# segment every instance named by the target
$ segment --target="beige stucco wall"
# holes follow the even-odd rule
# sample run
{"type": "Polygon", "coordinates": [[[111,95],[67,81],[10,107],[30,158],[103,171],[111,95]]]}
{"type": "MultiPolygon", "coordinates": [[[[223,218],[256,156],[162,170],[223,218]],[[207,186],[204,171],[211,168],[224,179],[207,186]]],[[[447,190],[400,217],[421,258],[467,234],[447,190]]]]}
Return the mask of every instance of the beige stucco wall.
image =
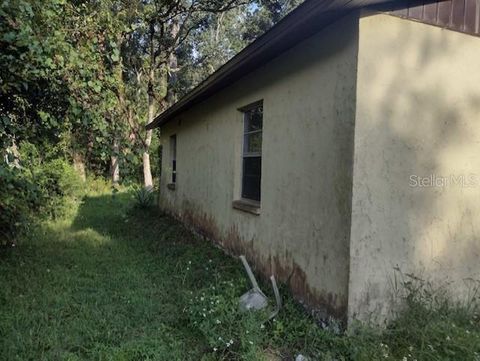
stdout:
{"type": "Polygon", "coordinates": [[[222,243],[225,248],[237,254],[246,253],[250,261],[266,274],[271,272],[285,282],[290,276],[290,285],[296,295],[309,305],[340,317],[345,316],[348,298],[350,215],[354,116],[358,22],[354,16],[338,22],[319,34],[301,43],[291,50],[208,100],[193,108],[162,128],[163,158],[163,175],[161,181],[162,206],[171,210],[186,221],[193,224],[204,234],[222,243]],[[256,216],[232,208],[232,201],[240,197],[242,130],[242,114],[236,109],[261,99],[264,103],[264,111],[261,215],[256,216]],[[168,137],[177,133],[177,184],[175,192],[165,188],[170,178],[168,137]]]}
{"type": "Polygon", "coordinates": [[[480,38],[386,15],[362,17],[360,23],[352,212],[349,317],[359,316],[364,319],[371,315],[375,319],[386,316],[392,304],[392,294],[394,290],[396,267],[404,274],[410,273],[441,286],[452,281],[451,287],[457,296],[464,296],[472,284],[467,279],[480,279],[480,70],[480,38]],[[414,187],[419,180],[410,176],[430,176],[449,177],[451,183],[464,175],[466,186],[455,184],[436,187],[414,187]]]}

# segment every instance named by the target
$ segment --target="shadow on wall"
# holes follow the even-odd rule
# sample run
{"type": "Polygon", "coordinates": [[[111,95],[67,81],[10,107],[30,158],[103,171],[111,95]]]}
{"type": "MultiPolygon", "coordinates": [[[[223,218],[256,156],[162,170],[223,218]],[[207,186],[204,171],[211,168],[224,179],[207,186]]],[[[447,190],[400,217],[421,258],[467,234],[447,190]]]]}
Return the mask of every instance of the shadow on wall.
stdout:
{"type": "Polygon", "coordinates": [[[352,275],[364,288],[356,292],[357,311],[361,314],[367,311],[384,313],[389,306],[385,304],[385,285],[391,281],[394,267],[398,267],[403,273],[411,273],[442,284],[452,282],[456,295],[464,295],[468,288],[468,279],[480,279],[479,255],[480,182],[480,72],[477,62],[480,56],[480,39],[431,26],[383,15],[362,19],[364,33],[361,42],[364,54],[360,55],[356,143],[352,235],[352,260],[353,264],[352,275]]]}

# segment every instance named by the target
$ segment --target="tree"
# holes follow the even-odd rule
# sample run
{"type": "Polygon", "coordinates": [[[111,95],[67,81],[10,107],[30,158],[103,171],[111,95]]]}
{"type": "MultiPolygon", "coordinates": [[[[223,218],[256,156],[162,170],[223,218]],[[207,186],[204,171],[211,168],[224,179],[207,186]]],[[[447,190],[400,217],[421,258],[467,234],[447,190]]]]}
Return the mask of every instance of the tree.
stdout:
{"type": "Polygon", "coordinates": [[[43,142],[56,142],[64,129],[64,124],[61,120],[68,106],[64,96],[68,91],[61,80],[61,68],[68,49],[65,45],[59,23],[59,16],[63,3],[59,0],[46,2],[45,4],[32,3],[22,0],[12,2],[2,2],[0,7],[0,151],[3,157],[18,144],[21,140],[37,138],[43,142]]]}
{"type": "Polygon", "coordinates": [[[246,24],[246,31],[243,35],[245,41],[250,42],[254,41],[259,36],[263,34],[290,12],[303,2],[305,0],[258,0],[255,4],[255,6],[249,8],[249,13],[246,24]]]}
{"type": "MultiPolygon", "coordinates": [[[[130,116],[128,122],[137,144],[141,144],[143,164],[144,186],[148,188],[153,187],[153,182],[150,161],[150,148],[154,131],[148,130],[142,135],[140,131],[142,126],[151,122],[157,113],[165,109],[176,101],[178,93],[178,53],[182,45],[187,42],[191,33],[206,23],[209,14],[219,14],[235,8],[242,3],[238,0],[223,1],[217,0],[189,0],[167,1],[154,0],[144,3],[142,16],[139,20],[136,29],[126,40],[126,44],[133,45],[131,48],[125,47],[124,59],[127,66],[125,79],[130,87],[135,86],[145,90],[147,98],[145,116],[130,116]],[[135,49],[138,53],[132,54],[129,49],[135,49]]],[[[138,95],[129,90],[129,94],[137,99],[138,95]]]]}
{"type": "Polygon", "coordinates": [[[86,0],[70,2],[63,0],[19,0],[2,2],[0,6],[0,149],[2,157],[16,158],[18,143],[24,140],[34,143],[46,157],[65,157],[73,161],[81,173],[86,171],[98,175],[110,174],[113,182],[119,182],[120,164],[125,175],[131,174],[135,176],[141,159],[145,187],[153,186],[150,153],[154,132],[144,130],[145,124],[152,121],[155,115],[170,106],[181,96],[237,53],[251,40],[290,9],[294,1],[242,0],[146,0],[142,2],[131,0],[86,0]]]}

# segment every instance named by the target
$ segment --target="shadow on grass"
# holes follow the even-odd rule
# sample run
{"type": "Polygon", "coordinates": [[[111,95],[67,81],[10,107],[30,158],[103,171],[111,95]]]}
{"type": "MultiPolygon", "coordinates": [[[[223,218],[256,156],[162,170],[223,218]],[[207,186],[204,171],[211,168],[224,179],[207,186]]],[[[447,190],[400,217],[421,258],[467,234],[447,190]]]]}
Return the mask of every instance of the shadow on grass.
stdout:
{"type": "MultiPolygon", "coordinates": [[[[192,320],[190,313],[194,296],[213,291],[224,302],[217,311],[224,310],[230,323],[214,324],[219,330],[215,338],[228,336],[224,332],[232,332],[238,342],[245,333],[241,319],[235,316],[237,299],[249,286],[240,262],[228,256],[209,242],[194,236],[179,223],[154,208],[145,210],[135,209],[131,195],[122,193],[115,196],[103,195],[85,198],[75,215],[70,219],[49,223],[38,229],[0,264],[0,273],[10,277],[0,279],[0,360],[26,359],[53,360],[201,360],[203,355],[212,353],[210,326],[197,322],[214,321],[204,318],[192,320]]],[[[304,315],[290,302],[284,306],[289,310],[285,315],[304,315]]]]}
{"type": "MultiPolygon", "coordinates": [[[[8,276],[0,280],[0,359],[96,360],[164,359],[183,360],[197,360],[201,357],[204,340],[190,327],[183,309],[185,302],[185,291],[178,285],[182,278],[181,268],[175,258],[163,255],[158,251],[173,249],[175,231],[182,229],[179,225],[155,211],[132,211],[132,203],[130,194],[118,194],[114,197],[106,195],[85,198],[74,218],[45,224],[30,235],[0,263],[0,273],[8,276]],[[168,240],[161,234],[162,230],[170,232],[173,240],[168,240]]],[[[191,252],[191,245],[183,247],[183,255],[191,252]]]]}

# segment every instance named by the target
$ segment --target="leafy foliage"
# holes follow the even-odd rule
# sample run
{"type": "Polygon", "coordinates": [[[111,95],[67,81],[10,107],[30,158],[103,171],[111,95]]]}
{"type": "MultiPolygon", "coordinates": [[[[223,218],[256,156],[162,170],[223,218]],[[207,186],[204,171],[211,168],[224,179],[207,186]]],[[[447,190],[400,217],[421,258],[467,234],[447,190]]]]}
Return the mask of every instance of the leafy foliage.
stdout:
{"type": "Polygon", "coordinates": [[[3,1],[0,5],[0,126],[0,156],[5,157],[15,145],[23,141],[34,143],[41,152],[48,152],[51,147],[63,142],[62,156],[68,159],[81,159],[90,173],[95,176],[109,175],[113,155],[119,158],[125,179],[138,180],[141,174],[141,153],[150,153],[155,157],[158,144],[143,128],[151,118],[215,70],[268,27],[261,25],[264,21],[272,25],[298,3],[290,1],[275,2],[250,0],[213,1],[209,0],[172,2],[159,0],[140,2],[128,0],[113,0],[70,2],[63,0],[48,0],[40,2],[31,0],[3,1]]]}
{"type": "Polygon", "coordinates": [[[0,246],[5,246],[14,243],[18,235],[28,229],[34,214],[39,210],[41,202],[41,197],[39,188],[18,169],[0,164],[0,246]]]}
{"type": "Polygon", "coordinates": [[[155,193],[153,188],[139,187],[134,190],[134,195],[136,203],[136,207],[143,209],[145,209],[151,207],[154,201],[154,197],[155,193]]]}
{"type": "MultiPolygon", "coordinates": [[[[71,2],[63,0],[13,0],[0,3],[0,154],[4,188],[1,193],[2,219],[5,238],[11,239],[27,224],[33,209],[47,217],[59,217],[68,207],[63,200],[76,198],[80,187],[69,163],[74,161],[77,168],[85,170],[90,179],[108,176],[113,170],[113,164],[120,164],[124,182],[140,182],[150,155],[154,158],[151,167],[154,174],[158,173],[159,142],[152,132],[145,132],[144,126],[155,114],[168,106],[238,52],[256,36],[283,16],[298,2],[284,1],[231,0],[169,1],[157,0],[142,2],[127,0],[112,0],[71,2]],[[6,188],[16,190],[13,196],[6,188]]],[[[142,194],[140,204],[150,203],[148,194],[142,194]]]]}
{"type": "Polygon", "coordinates": [[[40,167],[32,171],[32,178],[41,190],[42,204],[41,210],[44,217],[57,218],[65,215],[71,205],[83,195],[83,191],[84,185],[80,178],[71,165],[64,160],[60,159],[56,159],[45,163],[40,167]]]}
{"type": "Polygon", "coordinates": [[[83,195],[84,185],[78,174],[69,162],[61,158],[43,159],[35,146],[27,142],[22,142],[19,149],[23,161],[16,164],[8,164],[0,162],[0,244],[5,245],[14,243],[17,237],[28,229],[34,221],[60,217],[64,215],[83,195]]]}

